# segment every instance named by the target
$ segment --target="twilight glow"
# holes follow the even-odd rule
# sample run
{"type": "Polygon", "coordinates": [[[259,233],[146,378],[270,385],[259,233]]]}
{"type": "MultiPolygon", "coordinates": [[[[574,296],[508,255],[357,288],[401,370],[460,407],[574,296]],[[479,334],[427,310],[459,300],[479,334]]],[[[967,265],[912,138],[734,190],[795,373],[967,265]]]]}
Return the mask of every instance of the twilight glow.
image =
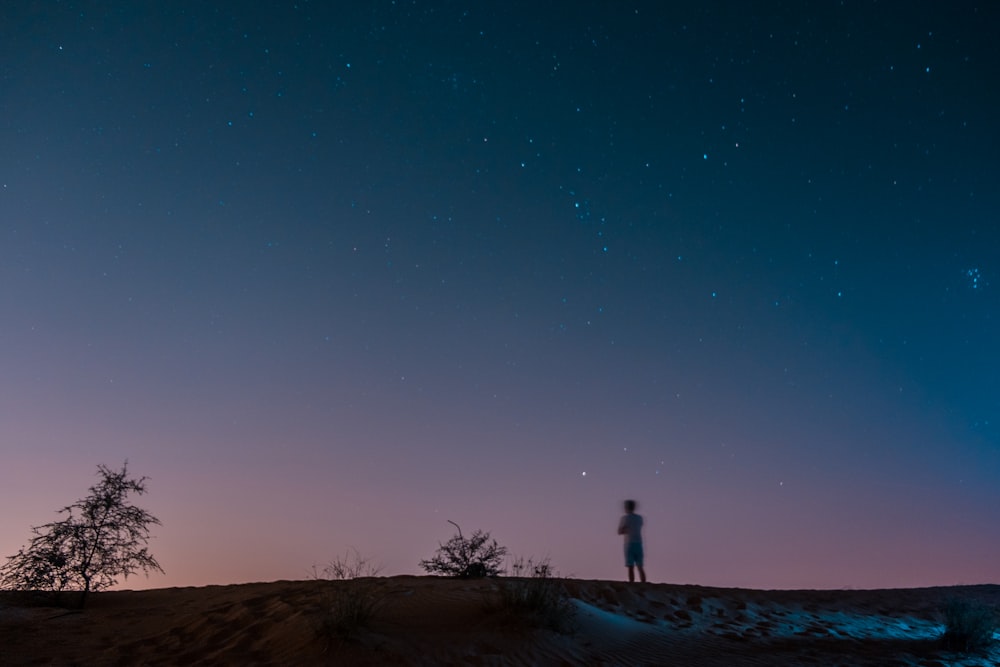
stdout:
{"type": "Polygon", "coordinates": [[[624,577],[617,526],[623,498],[636,498],[645,520],[647,571],[652,581],[766,588],[877,587],[996,582],[1000,576],[1000,328],[1000,178],[997,167],[995,7],[917,2],[902,16],[878,3],[656,3],[579,3],[571,11],[532,4],[387,1],[368,3],[227,2],[182,7],[16,2],[0,26],[0,555],[12,554],[59,509],[84,495],[99,462],[151,478],[141,504],[163,521],[151,546],[167,574],[128,580],[127,587],[163,587],[298,578],[351,547],[384,564],[384,574],[413,573],[458,524],[490,531],[515,554],[549,556],[561,574],[590,579],[624,577]]]}

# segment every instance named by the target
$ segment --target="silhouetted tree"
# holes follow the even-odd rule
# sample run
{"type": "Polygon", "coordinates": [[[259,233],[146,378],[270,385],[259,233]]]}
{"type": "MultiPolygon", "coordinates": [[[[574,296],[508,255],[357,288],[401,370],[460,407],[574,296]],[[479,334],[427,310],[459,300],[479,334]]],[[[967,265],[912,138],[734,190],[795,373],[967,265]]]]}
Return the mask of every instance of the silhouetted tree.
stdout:
{"type": "Polygon", "coordinates": [[[148,550],[149,525],[160,525],[160,521],[148,512],[131,504],[129,496],[145,494],[146,476],[136,479],[128,476],[127,460],[120,470],[112,470],[102,464],[97,467],[101,480],[89,489],[88,496],[60,510],[66,516],[63,520],[32,528],[33,536],[27,547],[23,547],[0,568],[0,585],[9,589],[59,592],[76,590],[81,593],[79,604],[83,608],[89,593],[115,585],[119,577],[125,578],[141,569],[148,577],[150,571],[164,571],[148,550]]]}
{"type": "Polygon", "coordinates": [[[429,573],[462,578],[479,578],[499,575],[507,549],[491,538],[489,533],[477,530],[468,538],[464,537],[458,523],[448,520],[459,531],[446,544],[439,544],[439,549],[433,558],[421,561],[420,566],[429,573]]]}

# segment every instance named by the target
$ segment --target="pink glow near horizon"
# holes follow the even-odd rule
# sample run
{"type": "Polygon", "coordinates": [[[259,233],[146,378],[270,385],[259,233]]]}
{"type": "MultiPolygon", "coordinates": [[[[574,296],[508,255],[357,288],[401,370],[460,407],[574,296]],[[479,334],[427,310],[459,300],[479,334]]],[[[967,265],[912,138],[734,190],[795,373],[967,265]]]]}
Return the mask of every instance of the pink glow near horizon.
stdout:
{"type": "Polygon", "coordinates": [[[98,464],[122,464],[151,481],[140,504],[162,520],[151,546],[167,574],[123,581],[125,587],[185,586],[307,577],[311,568],[356,549],[392,574],[414,574],[459,522],[465,530],[486,529],[515,554],[549,558],[561,574],[583,578],[624,579],[618,520],[624,498],[636,498],[646,519],[647,570],[652,581],[763,588],[872,588],[1000,581],[1000,355],[1000,239],[995,8],[920,4],[901,22],[884,3],[758,3],[738,11],[711,3],[583,3],[573,11],[516,3],[224,3],[179,11],[135,2],[80,10],[64,3],[9,3],[0,22],[0,80],[0,557],[14,553],[38,526],[87,492],[98,464]]]}

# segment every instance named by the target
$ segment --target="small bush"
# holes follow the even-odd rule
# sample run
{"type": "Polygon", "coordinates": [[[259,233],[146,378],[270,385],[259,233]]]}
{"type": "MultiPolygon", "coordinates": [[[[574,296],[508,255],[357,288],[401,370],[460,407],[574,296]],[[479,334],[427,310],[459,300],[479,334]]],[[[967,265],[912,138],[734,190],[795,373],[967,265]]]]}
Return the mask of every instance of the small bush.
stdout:
{"type": "Polygon", "coordinates": [[[531,627],[540,627],[562,633],[573,632],[575,617],[575,609],[562,584],[556,576],[548,558],[538,561],[517,557],[511,561],[507,576],[498,580],[496,595],[491,605],[505,616],[531,627]]]}
{"type": "Polygon", "coordinates": [[[498,576],[502,570],[502,564],[507,551],[506,547],[500,546],[495,539],[491,538],[490,533],[477,530],[468,538],[463,535],[461,529],[457,523],[450,521],[458,531],[446,544],[439,544],[439,549],[433,558],[420,561],[420,566],[429,573],[462,578],[478,578],[498,576]]]}
{"type": "Polygon", "coordinates": [[[356,638],[360,630],[370,627],[372,621],[385,604],[386,599],[376,586],[360,580],[341,583],[322,604],[317,627],[317,635],[327,640],[328,644],[334,641],[349,641],[356,638]]]}
{"type": "Polygon", "coordinates": [[[983,603],[964,600],[951,600],[944,608],[945,632],[942,639],[946,650],[968,653],[982,652],[993,643],[993,635],[998,625],[997,610],[993,607],[983,603]]]}
{"type": "Polygon", "coordinates": [[[381,571],[382,566],[361,555],[357,550],[348,550],[343,557],[338,557],[322,567],[312,565],[312,578],[318,581],[337,581],[339,585],[329,588],[321,601],[316,629],[317,635],[326,640],[328,646],[335,641],[342,642],[354,639],[362,629],[369,627],[372,621],[386,604],[386,598],[378,581],[374,577],[381,571]]]}
{"type": "Polygon", "coordinates": [[[369,558],[362,556],[357,549],[351,548],[345,552],[344,556],[340,556],[321,566],[314,564],[311,569],[310,577],[315,580],[350,580],[362,577],[376,577],[383,569],[383,564],[376,564],[369,558]]]}

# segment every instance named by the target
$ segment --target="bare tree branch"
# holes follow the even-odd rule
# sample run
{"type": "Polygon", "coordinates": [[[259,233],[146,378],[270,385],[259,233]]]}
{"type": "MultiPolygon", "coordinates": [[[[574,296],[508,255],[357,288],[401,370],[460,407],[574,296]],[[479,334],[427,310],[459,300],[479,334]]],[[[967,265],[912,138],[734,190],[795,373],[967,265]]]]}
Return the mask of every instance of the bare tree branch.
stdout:
{"type": "Polygon", "coordinates": [[[88,496],[60,510],[65,516],[63,520],[31,528],[33,535],[27,547],[23,547],[0,568],[0,585],[14,590],[67,591],[79,591],[81,595],[79,605],[84,606],[88,593],[115,585],[119,577],[125,578],[137,572],[163,571],[157,560],[148,552],[149,525],[161,525],[160,521],[147,511],[131,504],[129,495],[144,495],[146,478],[129,478],[126,461],[120,470],[112,470],[103,464],[98,466],[99,482],[90,488],[88,496]]]}

